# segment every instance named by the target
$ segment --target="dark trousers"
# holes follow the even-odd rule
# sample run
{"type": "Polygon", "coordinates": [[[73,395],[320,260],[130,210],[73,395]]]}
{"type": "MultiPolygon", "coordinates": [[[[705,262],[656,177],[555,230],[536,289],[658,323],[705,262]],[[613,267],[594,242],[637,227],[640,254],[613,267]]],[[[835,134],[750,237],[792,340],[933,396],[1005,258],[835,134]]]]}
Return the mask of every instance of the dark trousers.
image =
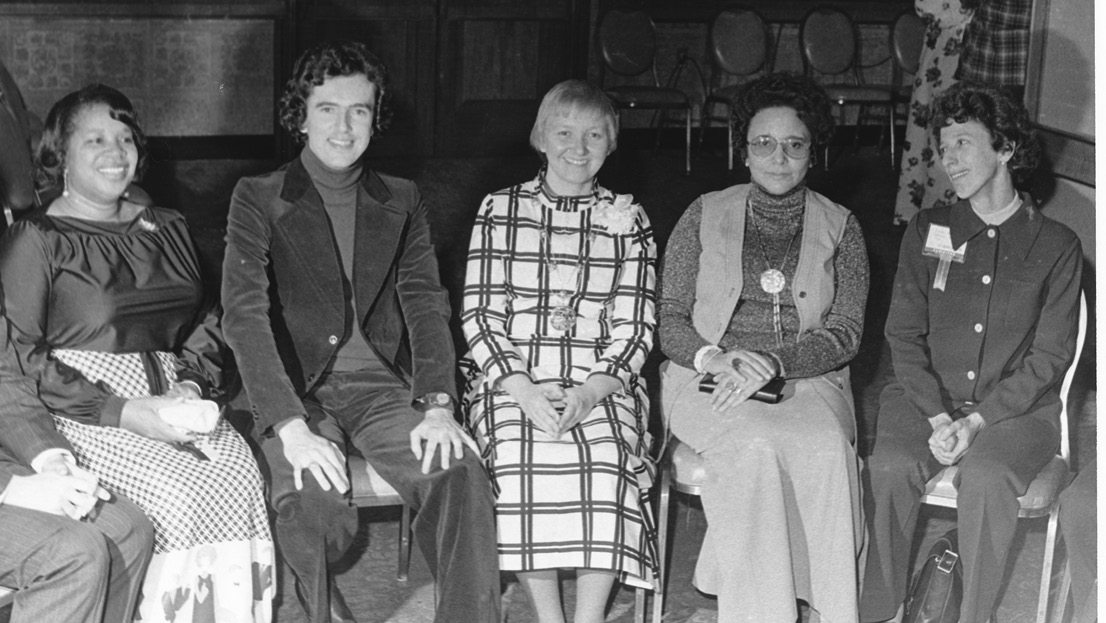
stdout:
{"type": "MultiPolygon", "coordinates": [[[[416,541],[436,579],[436,622],[499,623],[500,596],[498,564],[492,489],[478,457],[466,448],[463,459],[451,458],[449,469],[443,471],[437,454],[429,474],[424,474],[410,447],[410,433],[424,417],[410,406],[410,389],[367,372],[334,373],[303,402],[310,413],[309,428],[345,448],[346,438],[417,513],[412,525],[416,541]]],[[[296,578],[300,600],[310,621],[317,623],[329,622],[328,564],[336,561],[348,550],[357,528],[357,513],[346,496],[321,489],[306,470],[303,474],[303,490],[297,491],[278,436],[261,439],[263,471],[270,480],[271,503],[276,512],[275,535],[278,549],[296,578]]]]}
{"type": "Polygon", "coordinates": [[[127,499],[116,495],[112,501],[100,503],[93,521],[76,521],[68,517],[7,505],[0,505],[0,585],[17,588],[11,623],[32,623],[50,621],[129,623],[132,619],[145,572],[153,552],[154,528],[140,509],[127,499]]]}
{"type": "MultiPolygon", "coordinates": [[[[957,515],[958,540],[964,571],[964,597],[961,607],[961,623],[985,623],[993,613],[1004,576],[1007,554],[1015,532],[1019,505],[1016,498],[1023,494],[1035,475],[1056,453],[1059,439],[1058,424],[1036,414],[1003,420],[980,431],[959,464],[957,515]]],[[[933,430],[926,419],[915,416],[908,408],[893,401],[881,406],[876,444],[865,473],[865,508],[869,523],[870,545],[860,610],[862,622],[884,621],[893,617],[906,596],[911,562],[909,558],[925,482],[944,466],[934,460],[927,443],[933,430]]]]}

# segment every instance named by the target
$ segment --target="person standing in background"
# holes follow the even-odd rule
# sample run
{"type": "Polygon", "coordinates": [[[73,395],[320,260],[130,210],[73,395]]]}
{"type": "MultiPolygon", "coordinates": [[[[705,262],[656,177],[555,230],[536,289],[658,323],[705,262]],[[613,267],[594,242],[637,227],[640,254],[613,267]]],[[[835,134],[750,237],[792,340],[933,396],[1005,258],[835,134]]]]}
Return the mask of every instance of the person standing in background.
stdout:
{"type": "Polygon", "coordinates": [[[1000,88],[1012,99],[1019,102],[1023,101],[1028,59],[1030,21],[1033,2],[1029,0],[981,0],[965,33],[959,67],[956,74],[957,80],[983,83],[1000,88]]]}
{"type": "Polygon", "coordinates": [[[954,75],[959,65],[964,33],[972,19],[974,8],[980,0],[915,0],[915,11],[925,21],[926,29],[918,70],[914,80],[907,121],[894,219],[895,224],[905,225],[918,210],[956,202],[956,194],[942,167],[929,131],[929,104],[937,95],[956,83],[954,75]]]}

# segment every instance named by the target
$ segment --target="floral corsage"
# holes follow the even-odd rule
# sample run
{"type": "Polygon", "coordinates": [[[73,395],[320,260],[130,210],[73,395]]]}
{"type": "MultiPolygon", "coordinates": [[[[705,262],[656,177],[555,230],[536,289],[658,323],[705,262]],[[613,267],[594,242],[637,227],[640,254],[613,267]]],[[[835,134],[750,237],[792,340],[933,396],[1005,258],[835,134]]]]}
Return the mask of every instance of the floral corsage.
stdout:
{"type": "Polygon", "coordinates": [[[595,209],[594,222],[603,227],[612,235],[624,235],[630,233],[634,226],[639,206],[634,203],[632,194],[617,194],[612,201],[607,202],[601,207],[595,209]]]}

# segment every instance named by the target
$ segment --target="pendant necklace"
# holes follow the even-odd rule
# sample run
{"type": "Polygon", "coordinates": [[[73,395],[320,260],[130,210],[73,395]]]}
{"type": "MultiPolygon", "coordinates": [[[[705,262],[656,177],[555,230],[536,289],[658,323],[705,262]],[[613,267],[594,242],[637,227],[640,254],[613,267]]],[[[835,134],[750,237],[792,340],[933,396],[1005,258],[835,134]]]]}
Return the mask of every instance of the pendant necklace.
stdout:
{"type": "Polygon", "coordinates": [[[576,258],[575,265],[570,267],[571,273],[566,278],[561,271],[571,263],[555,260],[553,250],[553,236],[555,232],[552,226],[552,209],[547,221],[543,213],[543,226],[540,233],[543,243],[550,280],[550,287],[553,291],[552,298],[553,307],[550,312],[550,325],[557,331],[567,332],[575,326],[578,316],[571,299],[579,293],[587,256],[596,237],[596,233],[588,231],[586,238],[587,243],[576,258]]]}
{"type": "Polygon", "coordinates": [[[801,223],[796,229],[781,259],[778,269],[772,267],[772,263],[768,258],[755,212],[747,198],[746,203],[747,213],[753,222],[757,237],[758,246],[768,268],[760,274],[760,284],[762,291],[773,296],[773,325],[777,346],[782,346],[782,324],[779,295],[785,289],[786,279],[782,269],[795,242],[801,229],[801,223]]]}

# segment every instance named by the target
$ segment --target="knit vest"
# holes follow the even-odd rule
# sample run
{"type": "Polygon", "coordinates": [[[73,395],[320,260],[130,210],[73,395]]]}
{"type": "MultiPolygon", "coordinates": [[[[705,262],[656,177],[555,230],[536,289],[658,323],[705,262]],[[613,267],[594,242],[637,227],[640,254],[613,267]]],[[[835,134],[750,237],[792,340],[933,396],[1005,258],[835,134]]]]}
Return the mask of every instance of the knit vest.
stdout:
{"type": "MultiPolygon", "coordinates": [[[[725,334],[742,293],[743,281],[742,257],[746,210],[745,205],[750,185],[738,185],[719,191],[703,195],[700,240],[702,248],[692,318],[695,328],[709,342],[717,344],[725,334]]],[[[803,220],[803,229],[798,261],[791,290],[800,320],[799,340],[811,329],[820,328],[833,303],[835,275],[833,263],[836,249],[844,234],[849,211],[808,188],[803,220]]]]}

